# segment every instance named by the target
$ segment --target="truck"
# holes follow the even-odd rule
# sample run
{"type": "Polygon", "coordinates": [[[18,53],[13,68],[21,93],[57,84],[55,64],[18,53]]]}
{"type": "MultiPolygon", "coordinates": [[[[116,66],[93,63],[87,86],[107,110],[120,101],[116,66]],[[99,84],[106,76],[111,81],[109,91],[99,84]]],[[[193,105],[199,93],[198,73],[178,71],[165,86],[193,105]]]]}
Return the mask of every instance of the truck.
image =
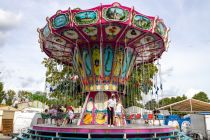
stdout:
{"type": "Polygon", "coordinates": [[[191,123],[187,129],[187,135],[191,137],[195,140],[210,140],[210,114],[208,113],[202,113],[204,114],[200,113],[202,114],[189,114],[191,123]]]}

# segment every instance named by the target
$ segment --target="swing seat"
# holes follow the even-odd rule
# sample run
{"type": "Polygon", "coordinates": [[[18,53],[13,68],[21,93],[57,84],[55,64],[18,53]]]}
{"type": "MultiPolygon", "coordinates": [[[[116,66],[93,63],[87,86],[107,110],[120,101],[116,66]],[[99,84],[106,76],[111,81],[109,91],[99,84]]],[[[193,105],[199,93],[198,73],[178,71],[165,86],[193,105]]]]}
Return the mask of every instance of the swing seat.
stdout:
{"type": "Polygon", "coordinates": [[[140,119],[141,118],[141,114],[136,114],[135,119],[140,119]]]}
{"type": "Polygon", "coordinates": [[[41,114],[42,119],[49,119],[50,118],[50,114],[46,114],[42,113],[41,114]]]}
{"type": "Polygon", "coordinates": [[[128,120],[130,120],[134,119],[134,114],[131,114],[128,118],[128,120]]]}
{"type": "Polygon", "coordinates": [[[153,120],[153,116],[154,118],[153,114],[148,114],[148,120],[153,120]]]}
{"type": "Polygon", "coordinates": [[[143,118],[144,120],[148,120],[148,114],[143,114],[143,118]]]}
{"type": "Polygon", "coordinates": [[[164,120],[164,115],[160,114],[158,114],[157,117],[158,120],[164,120]]]}

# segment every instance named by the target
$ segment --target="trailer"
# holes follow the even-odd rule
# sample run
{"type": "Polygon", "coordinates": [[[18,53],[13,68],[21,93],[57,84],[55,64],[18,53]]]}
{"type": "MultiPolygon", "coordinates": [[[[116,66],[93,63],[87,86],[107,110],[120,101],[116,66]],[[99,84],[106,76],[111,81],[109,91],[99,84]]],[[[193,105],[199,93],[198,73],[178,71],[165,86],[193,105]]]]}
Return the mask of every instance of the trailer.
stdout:
{"type": "Polygon", "coordinates": [[[204,114],[190,114],[190,117],[191,123],[188,129],[187,134],[188,135],[194,139],[195,140],[210,140],[210,115],[204,114]]]}

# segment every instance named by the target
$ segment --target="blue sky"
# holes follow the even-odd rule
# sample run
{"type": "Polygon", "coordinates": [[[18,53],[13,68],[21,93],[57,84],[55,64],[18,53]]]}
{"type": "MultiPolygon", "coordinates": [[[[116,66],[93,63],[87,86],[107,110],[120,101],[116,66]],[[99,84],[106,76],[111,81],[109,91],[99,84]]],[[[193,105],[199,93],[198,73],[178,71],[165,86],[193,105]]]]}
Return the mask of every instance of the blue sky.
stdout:
{"type": "MultiPolygon", "coordinates": [[[[118,2],[127,7],[135,6],[136,10],[144,14],[154,16],[158,16],[163,19],[167,26],[171,28],[169,35],[171,42],[168,52],[164,53],[161,59],[163,86],[164,90],[163,96],[172,96],[185,94],[191,97],[195,92],[202,91],[206,92],[210,96],[210,44],[210,0],[204,0],[200,1],[196,0],[149,0],[119,0],[118,2]]],[[[97,6],[101,3],[108,4],[115,2],[110,0],[103,1],[99,0],[21,0],[1,0],[0,5],[0,80],[3,81],[6,89],[22,90],[21,89],[34,91],[39,90],[44,91],[45,68],[41,63],[43,59],[46,55],[41,52],[38,42],[38,34],[36,30],[39,27],[43,27],[46,23],[45,17],[52,16],[59,9],[64,10],[70,7],[73,8],[79,7],[82,9],[87,9],[97,6]]]]}

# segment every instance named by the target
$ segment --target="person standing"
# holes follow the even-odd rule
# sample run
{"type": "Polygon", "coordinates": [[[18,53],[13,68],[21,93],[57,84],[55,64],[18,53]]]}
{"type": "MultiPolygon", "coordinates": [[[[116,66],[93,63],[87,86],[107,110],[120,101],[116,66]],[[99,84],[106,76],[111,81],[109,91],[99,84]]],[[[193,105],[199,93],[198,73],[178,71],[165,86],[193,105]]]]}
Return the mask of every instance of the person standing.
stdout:
{"type": "Polygon", "coordinates": [[[125,109],[124,109],[120,100],[120,97],[119,100],[118,99],[115,111],[116,125],[118,126],[122,126],[124,124],[123,121],[122,117],[123,113],[123,110],[125,113],[125,109]]]}
{"type": "Polygon", "coordinates": [[[115,94],[112,94],[110,100],[109,98],[107,106],[108,118],[108,127],[111,127],[109,126],[114,127],[113,122],[114,113],[114,109],[116,105],[116,99],[115,94]]]}

